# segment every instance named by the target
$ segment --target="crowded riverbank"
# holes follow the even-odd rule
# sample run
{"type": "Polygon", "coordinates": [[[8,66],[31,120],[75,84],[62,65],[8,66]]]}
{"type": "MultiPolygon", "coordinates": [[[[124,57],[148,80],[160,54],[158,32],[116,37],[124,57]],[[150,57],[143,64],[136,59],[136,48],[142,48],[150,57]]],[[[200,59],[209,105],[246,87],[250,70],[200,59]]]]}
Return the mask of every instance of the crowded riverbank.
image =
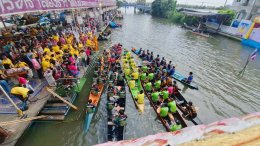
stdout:
{"type": "MultiPolygon", "coordinates": [[[[1,31],[2,36],[1,63],[1,94],[1,105],[0,109],[1,129],[1,145],[14,145],[25,130],[29,127],[32,120],[40,120],[49,121],[64,120],[71,107],[77,110],[77,107],[73,105],[75,99],[81,91],[86,81],[85,77],[91,69],[99,50],[99,46],[98,41],[100,34],[107,34],[106,30],[109,26],[110,22],[118,15],[118,11],[113,7],[108,7],[100,14],[87,11],[80,11],[87,14],[83,17],[78,17],[72,20],[74,13],[68,13],[66,21],[51,21],[46,14],[38,14],[40,19],[33,24],[26,25],[29,17],[35,17],[30,15],[24,15],[24,24],[15,27],[7,28],[5,24],[5,29],[1,31]],[[57,97],[66,104],[49,102],[51,100],[58,101],[53,97],[57,97]]],[[[21,20],[11,18],[14,22],[21,20]]],[[[60,14],[64,13],[61,10],[60,14]]]]}

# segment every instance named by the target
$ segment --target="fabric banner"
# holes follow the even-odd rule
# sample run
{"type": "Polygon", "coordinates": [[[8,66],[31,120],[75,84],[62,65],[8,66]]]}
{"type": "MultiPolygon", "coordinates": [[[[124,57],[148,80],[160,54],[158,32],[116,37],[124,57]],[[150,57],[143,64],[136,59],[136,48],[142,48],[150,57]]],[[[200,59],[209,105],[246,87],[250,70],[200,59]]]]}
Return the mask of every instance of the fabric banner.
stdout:
{"type": "Polygon", "coordinates": [[[64,9],[83,8],[100,7],[111,6],[115,6],[116,4],[114,0],[0,0],[0,15],[12,14],[17,13],[21,13],[37,11],[60,10],[64,9]]]}

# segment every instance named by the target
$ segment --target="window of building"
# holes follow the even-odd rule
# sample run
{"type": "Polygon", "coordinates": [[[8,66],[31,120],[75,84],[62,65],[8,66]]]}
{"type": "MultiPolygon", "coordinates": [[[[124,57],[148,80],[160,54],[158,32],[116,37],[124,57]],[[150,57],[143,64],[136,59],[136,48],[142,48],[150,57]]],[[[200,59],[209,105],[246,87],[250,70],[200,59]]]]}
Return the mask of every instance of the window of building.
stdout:
{"type": "Polygon", "coordinates": [[[236,0],[237,2],[241,2],[241,0],[236,0]]]}

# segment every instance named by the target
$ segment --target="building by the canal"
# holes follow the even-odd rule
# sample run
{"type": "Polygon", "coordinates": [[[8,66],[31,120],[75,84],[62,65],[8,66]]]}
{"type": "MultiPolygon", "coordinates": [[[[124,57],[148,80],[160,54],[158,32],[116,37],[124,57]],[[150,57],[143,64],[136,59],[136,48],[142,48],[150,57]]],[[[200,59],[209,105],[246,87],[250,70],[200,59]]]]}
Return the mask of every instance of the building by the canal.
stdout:
{"type": "Polygon", "coordinates": [[[249,20],[254,20],[254,18],[258,16],[260,13],[260,0],[234,0],[232,4],[231,9],[235,10],[237,13],[237,14],[235,18],[235,19],[240,20],[244,19],[249,20]]]}

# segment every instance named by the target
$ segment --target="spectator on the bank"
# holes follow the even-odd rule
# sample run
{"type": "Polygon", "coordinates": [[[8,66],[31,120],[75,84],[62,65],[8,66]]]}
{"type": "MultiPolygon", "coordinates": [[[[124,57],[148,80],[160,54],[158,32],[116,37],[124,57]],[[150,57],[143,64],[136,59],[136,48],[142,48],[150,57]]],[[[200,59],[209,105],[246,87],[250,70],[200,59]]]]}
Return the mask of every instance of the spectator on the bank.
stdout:
{"type": "Polygon", "coordinates": [[[0,85],[4,90],[7,94],[9,94],[11,90],[7,82],[5,81],[7,80],[0,80],[0,85]]]}
{"type": "Polygon", "coordinates": [[[9,58],[8,59],[6,55],[3,55],[2,58],[3,58],[2,63],[5,68],[5,69],[9,69],[14,67],[14,66],[11,60],[9,58]]]}

